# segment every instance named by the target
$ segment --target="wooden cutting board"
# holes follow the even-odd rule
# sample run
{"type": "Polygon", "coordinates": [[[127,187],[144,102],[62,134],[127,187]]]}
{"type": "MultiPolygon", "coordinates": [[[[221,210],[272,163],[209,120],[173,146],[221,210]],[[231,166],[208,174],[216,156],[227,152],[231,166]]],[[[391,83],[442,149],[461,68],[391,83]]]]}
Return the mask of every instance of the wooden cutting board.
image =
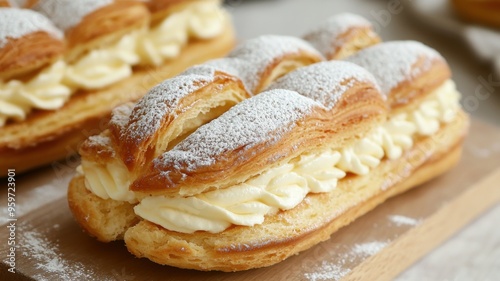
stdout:
{"type": "MultiPolygon", "coordinates": [[[[122,242],[104,244],[96,241],[82,232],[70,214],[64,194],[66,183],[72,175],[59,166],[16,178],[18,207],[29,206],[17,218],[16,240],[18,247],[16,254],[16,274],[8,273],[8,264],[1,263],[0,280],[11,280],[33,278],[37,280],[285,280],[369,280],[388,279],[395,276],[480,214],[500,201],[500,129],[473,119],[470,135],[465,145],[463,158],[458,166],[448,173],[432,181],[390,200],[336,233],[329,240],[283,262],[271,267],[235,273],[200,272],[157,265],[146,259],[137,259],[128,253],[122,242]]],[[[6,241],[9,234],[7,227],[2,226],[0,230],[1,237],[0,256],[6,257],[8,250],[6,241]]],[[[2,189],[2,197],[7,193],[2,189]]]]}

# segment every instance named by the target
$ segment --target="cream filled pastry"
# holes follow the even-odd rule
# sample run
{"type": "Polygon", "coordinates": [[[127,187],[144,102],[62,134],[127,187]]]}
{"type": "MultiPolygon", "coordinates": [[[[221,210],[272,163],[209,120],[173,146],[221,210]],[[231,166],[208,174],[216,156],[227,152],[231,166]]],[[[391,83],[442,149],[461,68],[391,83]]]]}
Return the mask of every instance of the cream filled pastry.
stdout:
{"type": "Polygon", "coordinates": [[[140,168],[198,127],[214,119],[235,104],[254,95],[257,85],[264,85],[298,67],[305,66],[322,60],[321,55],[304,41],[296,38],[284,36],[263,36],[244,43],[233,51],[228,58],[217,59],[188,69],[178,77],[164,82],[156,87],[132,109],[129,104],[117,109],[111,120],[110,132],[90,140],[82,147],[82,167],[87,175],[86,179],[88,187],[102,198],[133,202],[137,199],[126,187],[133,181],[136,167],[140,168]],[[94,152],[99,143],[114,141],[127,148],[112,151],[113,157],[112,162],[105,159],[95,159],[94,152]],[[152,114],[144,111],[148,104],[155,105],[157,114],[152,114]],[[218,83],[232,81],[229,88],[223,87],[218,83]],[[169,126],[162,125],[163,120],[173,120],[169,126]],[[213,91],[215,86],[225,90],[213,91]],[[249,87],[255,91],[248,91],[249,87]],[[141,149],[144,145],[148,149],[141,149]],[[172,94],[165,95],[166,91],[172,94]],[[180,116],[179,111],[183,112],[180,116]]]}
{"type": "Polygon", "coordinates": [[[328,239],[335,231],[389,198],[447,171],[459,160],[462,142],[468,128],[468,117],[460,108],[458,93],[445,60],[438,52],[418,42],[402,41],[382,43],[357,49],[343,61],[326,61],[310,44],[285,37],[263,36],[241,45],[227,57],[195,66],[174,78],[161,82],[135,105],[129,104],[114,109],[109,130],[88,139],[81,148],[82,166],[68,188],[68,202],[76,220],[88,233],[103,242],[123,239],[130,253],[166,265],[201,270],[237,271],[272,265],[328,239]]]}
{"type": "Polygon", "coordinates": [[[14,8],[0,8],[3,20],[0,24],[0,66],[0,130],[3,134],[0,138],[0,167],[11,167],[20,172],[24,170],[54,161],[68,154],[68,149],[76,150],[76,145],[88,136],[79,132],[86,131],[99,132],[112,108],[122,103],[136,100],[157,82],[181,72],[188,66],[224,55],[232,48],[234,40],[229,17],[222,9],[219,1],[194,1],[190,0],[165,3],[162,9],[152,10],[149,5],[155,1],[144,3],[136,1],[93,0],[65,1],[38,0],[25,2],[22,7],[32,7],[33,10],[14,8]],[[203,45],[208,49],[202,53],[203,45]],[[40,148],[50,146],[50,150],[40,148]]]}

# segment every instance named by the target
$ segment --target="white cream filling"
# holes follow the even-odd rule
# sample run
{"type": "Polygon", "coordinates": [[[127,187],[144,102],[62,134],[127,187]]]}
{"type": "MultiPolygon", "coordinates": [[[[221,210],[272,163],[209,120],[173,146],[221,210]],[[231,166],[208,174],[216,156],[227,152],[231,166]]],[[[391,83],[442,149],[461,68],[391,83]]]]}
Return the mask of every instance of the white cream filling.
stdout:
{"type": "Polygon", "coordinates": [[[209,1],[205,2],[202,1],[192,5],[183,10],[168,17],[161,23],[140,38],[138,46],[138,52],[143,63],[159,65],[166,60],[174,58],[179,55],[181,49],[187,42],[189,38],[207,39],[215,37],[222,32],[227,16],[222,8],[219,7],[216,2],[209,1]]]}
{"type": "Polygon", "coordinates": [[[140,31],[135,32],[124,36],[114,45],[106,48],[93,50],[73,64],[69,66],[65,74],[65,78],[67,83],[77,88],[90,89],[98,89],[108,86],[132,75],[132,66],[140,63],[140,58],[136,51],[136,43],[139,37],[140,31]]]}
{"type": "MultiPolygon", "coordinates": [[[[287,210],[295,207],[310,193],[330,192],[336,188],[338,182],[348,173],[359,175],[365,175],[378,166],[383,158],[396,159],[402,156],[404,151],[413,146],[413,137],[419,135],[428,136],[433,134],[440,128],[433,125],[452,122],[458,112],[460,95],[456,90],[453,82],[448,80],[436,90],[411,114],[402,113],[392,117],[382,126],[374,129],[369,135],[350,147],[336,151],[330,150],[317,155],[303,155],[283,165],[271,169],[243,183],[224,189],[209,192],[190,197],[169,198],[161,196],[145,197],[134,208],[137,215],[170,230],[186,233],[198,231],[221,232],[232,224],[250,226],[262,223],[266,215],[272,214],[280,210],[287,210]]],[[[129,182],[125,165],[117,163],[106,166],[88,163],[83,159],[82,164],[88,189],[101,198],[121,201],[138,202],[133,193],[128,190],[129,182]]]]}
{"type": "Polygon", "coordinates": [[[189,38],[207,39],[220,35],[227,20],[227,16],[217,2],[209,1],[204,2],[194,3],[185,9],[168,17],[156,26],[148,30],[139,30],[125,36],[118,42],[110,47],[93,50],[71,65],[66,65],[62,60],[50,66],[32,79],[25,83],[15,80],[4,82],[0,81],[0,128],[10,119],[20,121],[24,120],[29,112],[34,108],[46,110],[53,110],[62,107],[72,93],[77,89],[99,89],[111,85],[132,75],[132,66],[139,64],[150,64],[159,65],[168,59],[172,59],[178,56],[182,47],[186,45],[189,38]]]}
{"type": "Polygon", "coordinates": [[[63,61],[59,61],[45,69],[35,77],[26,83],[16,80],[11,80],[6,83],[0,81],[0,127],[4,125],[8,119],[24,120],[29,112],[34,108],[49,110],[53,110],[62,107],[64,103],[68,100],[72,92],[71,88],[61,83],[63,79],[67,66],[63,61]]]}

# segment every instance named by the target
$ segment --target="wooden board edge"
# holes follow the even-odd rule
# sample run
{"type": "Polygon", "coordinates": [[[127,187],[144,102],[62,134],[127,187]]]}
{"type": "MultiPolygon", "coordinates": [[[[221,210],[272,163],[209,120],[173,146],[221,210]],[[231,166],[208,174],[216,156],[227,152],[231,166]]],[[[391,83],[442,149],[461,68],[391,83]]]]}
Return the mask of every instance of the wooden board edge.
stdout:
{"type": "Polygon", "coordinates": [[[420,224],[404,234],[382,250],[364,261],[341,280],[343,281],[382,280],[391,280],[423,256],[438,246],[444,241],[450,237],[467,224],[500,201],[500,189],[496,186],[500,179],[500,168],[497,168],[481,181],[453,200],[449,202],[431,216],[426,219],[420,224]],[[462,207],[467,205],[467,209],[462,207]]]}

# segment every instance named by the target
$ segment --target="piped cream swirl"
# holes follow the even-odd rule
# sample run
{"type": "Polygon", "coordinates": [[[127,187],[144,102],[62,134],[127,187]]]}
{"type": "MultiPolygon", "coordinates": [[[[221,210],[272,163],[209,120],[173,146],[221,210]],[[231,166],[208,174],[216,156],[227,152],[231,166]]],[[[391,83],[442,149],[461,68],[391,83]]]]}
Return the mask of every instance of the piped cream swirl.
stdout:
{"type": "Polygon", "coordinates": [[[0,126],[4,125],[7,119],[24,120],[29,112],[34,108],[49,110],[53,110],[61,107],[68,99],[72,92],[71,88],[62,83],[65,71],[67,66],[63,61],[59,61],[44,70],[32,79],[27,82],[12,80],[6,83],[0,81],[0,126]]]}
{"type": "Polygon", "coordinates": [[[136,51],[136,42],[139,36],[139,31],[123,36],[115,45],[107,48],[99,49],[94,50],[80,59],[75,63],[69,66],[66,72],[65,77],[68,83],[78,88],[89,89],[97,89],[105,87],[131,76],[132,72],[132,66],[140,63],[140,58],[136,51]]]}
{"type": "Polygon", "coordinates": [[[312,155],[302,156],[293,163],[288,163],[272,169],[244,183],[226,189],[213,191],[190,197],[167,198],[163,197],[148,197],[144,199],[134,209],[136,214],[153,222],[174,231],[189,233],[200,230],[216,233],[224,230],[232,224],[251,226],[263,223],[266,215],[275,213],[280,210],[288,210],[298,205],[309,192],[329,192],[336,188],[338,179],[344,177],[345,173],[340,170],[333,168],[340,158],[339,152],[325,152],[318,156],[312,155]]]}

